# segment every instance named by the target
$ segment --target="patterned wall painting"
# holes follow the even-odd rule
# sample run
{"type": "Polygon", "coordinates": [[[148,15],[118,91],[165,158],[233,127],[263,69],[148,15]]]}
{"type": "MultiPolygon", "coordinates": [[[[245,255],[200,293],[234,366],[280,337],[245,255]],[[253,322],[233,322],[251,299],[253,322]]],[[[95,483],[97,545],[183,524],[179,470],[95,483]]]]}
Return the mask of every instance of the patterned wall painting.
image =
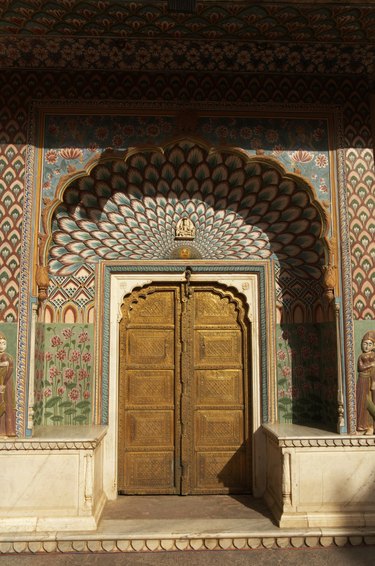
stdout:
{"type": "Polygon", "coordinates": [[[93,381],[93,362],[94,358],[93,345],[93,325],[79,325],[57,324],[46,325],[38,323],[36,343],[41,347],[36,353],[34,408],[34,425],[58,425],[91,424],[93,381]]]}
{"type": "Polygon", "coordinates": [[[278,412],[280,422],[297,422],[301,424],[323,423],[335,430],[337,415],[337,362],[335,325],[331,323],[323,324],[285,324],[278,326],[277,335],[277,354],[278,412]]]}
{"type": "Polygon", "coordinates": [[[4,436],[8,436],[12,437],[16,435],[16,400],[15,395],[16,389],[15,385],[16,379],[16,373],[15,369],[16,361],[16,328],[14,324],[8,323],[2,323],[0,326],[0,414],[0,437],[4,436]]]}
{"type": "MultiPolygon", "coordinates": [[[[0,180],[2,213],[1,222],[6,218],[16,223],[16,236],[21,243],[22,203],[25,195],[29,200],[32,183],[27,181],[25,194],[25,166],[27,129],[31,124],[26,112],[32,98],[47,101],[66,98],[67,107],[75,101],[94,99],[143,100],[146,108],[157,96],[159,100],[201,101],[210,100],[232,105],[251,101],[276,103],[299,104],[334,104],[343,109],[343,162],[339,162],[339,171],[346,169],[346,174],[350,227],[342,223],[344,236],[350,236],[352,249],[359,241],[359,232],[363,252],[347,255],[349,268],[348,275],[344,282],[344,290],[348,289],[343,306],[348,323],[345,330],[347,343],[345,364],[349,382],[349,414],[354,415],[353,384],[355,377],[355,359],[350,347],[354,335],[351,325],[352,307],[355,322],[373,319],[375,286],[370,269],[363,269],[364,262],[373,262],[371,213],[363,225],[359,210],[372,211],[371,187],[374,182],[373,154],[369,121],[368,84],[366,78],[358,76],[355,80],[345,77],[327,77],[323,80],[316,76],[280,77],[264,74],[267,65],[263,51],[255,65],[265,65],[261,75],[243,76],[239,74],[229,77],[219,71],[211,75],[203,72],[189,75],[189,80],[182,74],[173,71],[167,77],[160,73],[121,73],[100,71],[75,73],[62,70],[57,72],[4,70],[0,94],[2,119],[0,163],[2,175],[0,180]],[[12,169],[16,183],[4,183],[4,170],[12,169]],[[8,191],[16,201],[4,208],[3,199],[8,191]],[[366,237],[370,243],[366,248],[366,237]],[[353,291],[353,304],[350,296],[353,291]]],[[[22,248],[11,240],[11,228],[0,243],[2,259],[15,254],[17,264],[7,265],[6,277],[13,279],[6,291],[1,281],[2,320],[19,320],[17,379],[17,419],[19,435],[24,430],[25,398],[25,385],[28,373],[27,361],[29,308],[28,303],[30,248],[30,234],[24,232],[22,248]]],[[[327,72],[344,69],[333,54],[327,72]]],[[[361,70],[356,67],[351,70],[357,74],[361,70]]],[[[319,175],[314,186],[319,189],[319,175]]],[[[114,145],[110,142],[101,145],[107,147],[114,145]]],[[[365,53],[362,60],[370,61],[365,53]]]]}
{"type": "MultiPolygon", "coordinates": [[[[169,137],[175,128],[175,118],[166,117],[130,118],[104,122],[102,115],[97,125],[93,116],[72,120],[68,116],[48,117],[44,169],[43,192],[46,209],[56,193],[56,180],[62,174],[71,174],[83,169],[86,159],[101,156],[102,162],[91,170],[91,174],[71,183],[64,193],[64,202],[55,210],[52,231],[53,236],[49,264],[54,298],[62,301],[57,310],[47,303],[50,314],[56,316],[66,304],[62,300],[63,288],[74,289],[72,278],[77,270],[103,259],[164,259],[179,257],[174,238],[178,218],[187,217],[197,225],[197,237],[193,244],[195,257],[209,259],[234,259],[276,257],[278,266],[277,291],[282,320],[293,322],[298,311],[297,320],[316,321],[317,306],[322,311],[321,268],[325,260],[320,236],[327,231],[328,224],[323,208],[316,204],[315,210],[307,208],[306,187],[299,198],[296,190],[280,188],[280,181],[261,168],[245,171],[244,156],[210,157],[200,144],[182,143],[164,148],[164,154],[157,150],[146,152],[133,150],[125,162],[107,160],[113,145],[118,152],[126,143],[133,145],[142,132],[146,132],[146,141],[161,143],[163,137],[169,137]],[[54,278],[59,278],[59,292],[53,284],[54,278]],[[85,126],[87,139],[97,140],[85,144],[85,126]],[[112,142],[107,150],[104,141],[112,142]],[[259,184],[257,179],[266,178],[259,184]]],[[[238,119],[210,118],[194,128],[212,138],[220,145],[248,143],[245,154],[271,156],[297,174],[303,173],[316,187],[310,198],[318,194],[328,210],[331,198],[327,120],[311,120],[311,124],[296,120],[281,119],[278,132],[276,120],[263,123],[241,123],[238,119]],[[326,177],[317,175],[318,170],[325,170],[326,177]]],[[[303,365],[297,365],[290,374],[294,385],[285,390],[279,377],[279,414],[281,420],[297,422],[331,422],[333,413],[325,408],[334,406],[335,377],[332,369],[322,378],[322,364],[311,364],[308,379],[297,377],[303,365]],[[291,403],[284,412],[286,400],[291,403]],[[314,387],[320,387],[320,397],[314,387]]],[[[84,295],[94,293],[94,277],[84,295]]],[[[335,345],[330,360],[336,360],[335,345]]],[[[288,346],[294,354],[301,349],[288,346]]],[[[78,321],[87,320],[87,315],[82,315],[78,321]]],[[[69,305],[76,302],[70,298],[69,305]]]]}
{"type": "MultiPolygon", "coordinates": [[[[164,0],[122,2],[118,0],[104,3],[90,1],[83,4],[78,0],[50,0],[46,6],[38,0],[29,0],[26,7],[21,0],[11,0],[3,9],[0,30],[9,34],[23,35],[23,43],[19,48],[22,57],[27,58],[28,37],[38,36],[40,47],[34,58],[47,58],[42,49],[44,36],[53,36],[49,43],[53,47],[59,35],[72,36],[76,43],[80,35],[99,37],[103,39],[111,37],[142,37],[145,44],[149,38],[157,48],[156,38],[198,39],[203,38],[217,39],[242,37],[247,39],[283,41],[313,42],[317,44],[330,42],[332,51],[342,44],[363,44],[375,39],[373,6],[369,3],[336,6],[329,3],[321,5],[314,2],[289,5],[274,3],[260,5],[238,1],[213,3],[206,0],[201,0],[195,8],[172,14],[164,0]]],[[[61,54],[59,48],[50,62],[56,64],[62,59],[70,60],[70,48],[61,54]]],[[[102,54],[93,49],[89,59],[94,61],[102,54]]],[[[158,51],[153,57],[157,61],[158,51]]],[[[307,42],[306,49],[311,47],[307,42]]]]}
{"type": "Polygon", "coordinates": [[[83,169],[86,163],[99,155],[108,148],[119,150],[145,144],[163,144],[180,133],[181,128],[189,129],[192,134],[206,140],[214,146],[225,145],[244,149],[251,155],[260,150],[266,155],[277,158],[288,171],[296,172],[307,178],[314,187],[322,201],[330,202],[330,169],[328,136],[329,124],[327,118],[322,117],[313,119],[304,113],[299,119],[274,115],[273,119],[245,116],[217,117],[198,116],[194,111],[184,111],[184,115],[164,115],[160,116],[150,115],[141,117],[120,115],[121,109],[116,116],[103,114],[97,115],[46,115],[44,129],[46,133],[43,141],[44,150],[43,161],[43,198],[54,198],[57,185],[62,175],[83,169]]]}
{"type": "MultiPolygon", "coordinates": [[[[196,257],[206,259],[252,259],[277,258],[279,273],[278,281],[281,287],[294,281],[298,291],[298,306],[302,313],[302,320],[307,320],[305,304],[310,307],[309,320],[315,317],[310,313],[321,300],[321,267],[324,262],[324,242],[319,237],[327,231],[327,218],[323,208],[315,199],[315,192],[299,178],[287,176],[280,165],[265,156],[249,158],[247,152],[223,150],[214,151],[200,142],[186,139],[160,148],[138,149],[124,154],[122,159],[106,156],[92,169],[90,174],[71,182],[65,190],[62,203],[54,209],[52,224],[52,241],[49,264],[52,280],[72,276],[86,266],[102,260],[178,259],[178,243],[175,239],[178,220],[185,218],[194,224],[195,231],[194,248],[196,257]]],[[[300,410],[294,409],[292,417],[281,415],[282,419],[303,422],[317,392],[304,388],[304,397],[291,400],[300,410]]],[[[278,298],[282,308],[284,294],[289,311],[293,313],[294,297],[286,285],[278,298]]],[[[320,364],[311,368],[309,376],[310,381],[321,385],[320,364]]],[[[310,421],[322,418],[323,408],[311,412],[310,421]]],[[[292,392],[281,387],[280,395],[284,397],[292,392]]],[[[301,382],[294,385],[293,393],[302,386],[301,382]]]]}

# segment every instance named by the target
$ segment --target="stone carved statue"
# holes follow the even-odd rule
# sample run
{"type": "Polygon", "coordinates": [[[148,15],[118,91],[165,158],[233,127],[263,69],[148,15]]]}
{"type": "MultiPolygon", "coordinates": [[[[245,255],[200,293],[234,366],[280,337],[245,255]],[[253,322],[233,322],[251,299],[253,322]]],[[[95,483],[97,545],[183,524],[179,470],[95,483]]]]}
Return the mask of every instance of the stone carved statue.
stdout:
{"type": "Polygon", "coordinates": [[[186,239],[190,240],[195,238],[195,234],[196,232],[195,227],[192,221],[188,218],[184,217],[177,222],[176,229],[176,239],[186,239]]]}
{"type": "Polygon", "coordinates": [[[13,386],[13,359],[11,355],[6,352],[7,346],[7,340],[4,334],[0,331],[0,436],[16,436],[15,425],[15,412],[13,386]]]}
{"type": "Polygon", "coordinates": [[[358,377],[356,389],[357,426],[358,433],[363,434],[372,434],[374,431],[374,417],[369,410],[369,402],[375,403],[375,331],[369,331],[363,336],[361,346],[362,352],[358,358],[358,377]]]}

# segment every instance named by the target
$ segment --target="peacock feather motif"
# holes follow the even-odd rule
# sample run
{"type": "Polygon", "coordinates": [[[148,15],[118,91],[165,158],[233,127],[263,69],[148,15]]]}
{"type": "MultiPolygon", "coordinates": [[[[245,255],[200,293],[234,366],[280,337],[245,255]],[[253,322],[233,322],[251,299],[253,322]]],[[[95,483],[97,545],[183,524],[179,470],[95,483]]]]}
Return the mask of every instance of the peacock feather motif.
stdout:
{"type": "Polygon", "coordinates": [[[83,265],[104,260],[157,260],[173,258],[178,243],[175,239],[176,225],[181,218],[190,218],[196,229],[194,248],[201,258],[214,260],[261,259],[274,257],[298,277],[319,279],[323,260],[323,246],[321,238],[324,228],[324,218],[303,184],[284,174],[276,164],[232,150],[211,151],[190,139],[169,144],[163,151],[159,148],[127,152],[124,157],[99,162],[88,175],[72,182],[65,191],[63,199],[54,212],[52,223],[52,240],[49,266],[52,274],[63,276],[73,273],[83,265]]]}

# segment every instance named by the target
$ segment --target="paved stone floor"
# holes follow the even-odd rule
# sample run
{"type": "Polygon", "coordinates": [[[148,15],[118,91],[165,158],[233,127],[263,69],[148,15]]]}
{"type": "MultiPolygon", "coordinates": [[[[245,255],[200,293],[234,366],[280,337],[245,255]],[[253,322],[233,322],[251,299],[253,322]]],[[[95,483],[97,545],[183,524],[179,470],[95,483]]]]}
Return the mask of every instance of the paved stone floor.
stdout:
{"type": "Polygon", "coordinates": [[[152,496],[120,496],[114,501],[107,502],[102,517],[101,522],[112,519],[120,520],[156,518],[161,520],[176,519],[215,519],[228,520],[236,519],[259,520],[264,519],[266,523],[270,525],[274,524],[271,515],[264,502],[249,495],[222,495],[216,496],[208,495],[186,496],[150,495],[152,496]]]}
{"type": "Polygon", "coordinates": [[[253,566],[373,566],[375,562],[375,546],[360,546],[358,547],[308,549],[269,549],[240,551],[194,551],[120,554],[101,554],[97,553],[89,554],[60,554],[52,553],[44,555],[6,555],[0,556],[0,566],[7,566],[253,566]]]}
{"type": "Polygon", "coordinates": [[[76,533],[61,532],[14,534],[0,534],[0,566],[165,566],[242,566],[246,565],[325,566],[345,566],[349,565],[368,566],[375,564],[375,532],[358,529],[345,530],[303,529],[281,529],[277,527],[263,502],[248,496],[125,496],[107,503],[96,531],[76,533]]]}

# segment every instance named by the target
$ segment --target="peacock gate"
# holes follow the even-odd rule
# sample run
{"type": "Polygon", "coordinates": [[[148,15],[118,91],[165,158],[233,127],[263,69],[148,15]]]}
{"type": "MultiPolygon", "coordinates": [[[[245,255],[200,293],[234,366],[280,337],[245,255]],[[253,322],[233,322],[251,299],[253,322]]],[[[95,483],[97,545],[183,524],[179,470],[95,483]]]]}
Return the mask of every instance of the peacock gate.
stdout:
{"type": "Polygon", "coordinates": [[[331,7],[309,2],[265,2],[258,6],[241,2],[198,2],[177,10],[164,1],[92,2],[84,15],[76,0],[58,2],[60,15],[32,1],[27,16],[17,0],[3,8],[0,47],[2,73],[0,119],[0,478],[11,488],[3,493],[0,507],[2,532],[95,531],[106,503],[126,495],[251,495],[266,502],[279,528],[375,528],[375,467],[374,155],[372,138],[375,28],[365,24],[375,16],[375,6],[343,1],[341,12],[355,15],[357,35],[331,7]]]}

